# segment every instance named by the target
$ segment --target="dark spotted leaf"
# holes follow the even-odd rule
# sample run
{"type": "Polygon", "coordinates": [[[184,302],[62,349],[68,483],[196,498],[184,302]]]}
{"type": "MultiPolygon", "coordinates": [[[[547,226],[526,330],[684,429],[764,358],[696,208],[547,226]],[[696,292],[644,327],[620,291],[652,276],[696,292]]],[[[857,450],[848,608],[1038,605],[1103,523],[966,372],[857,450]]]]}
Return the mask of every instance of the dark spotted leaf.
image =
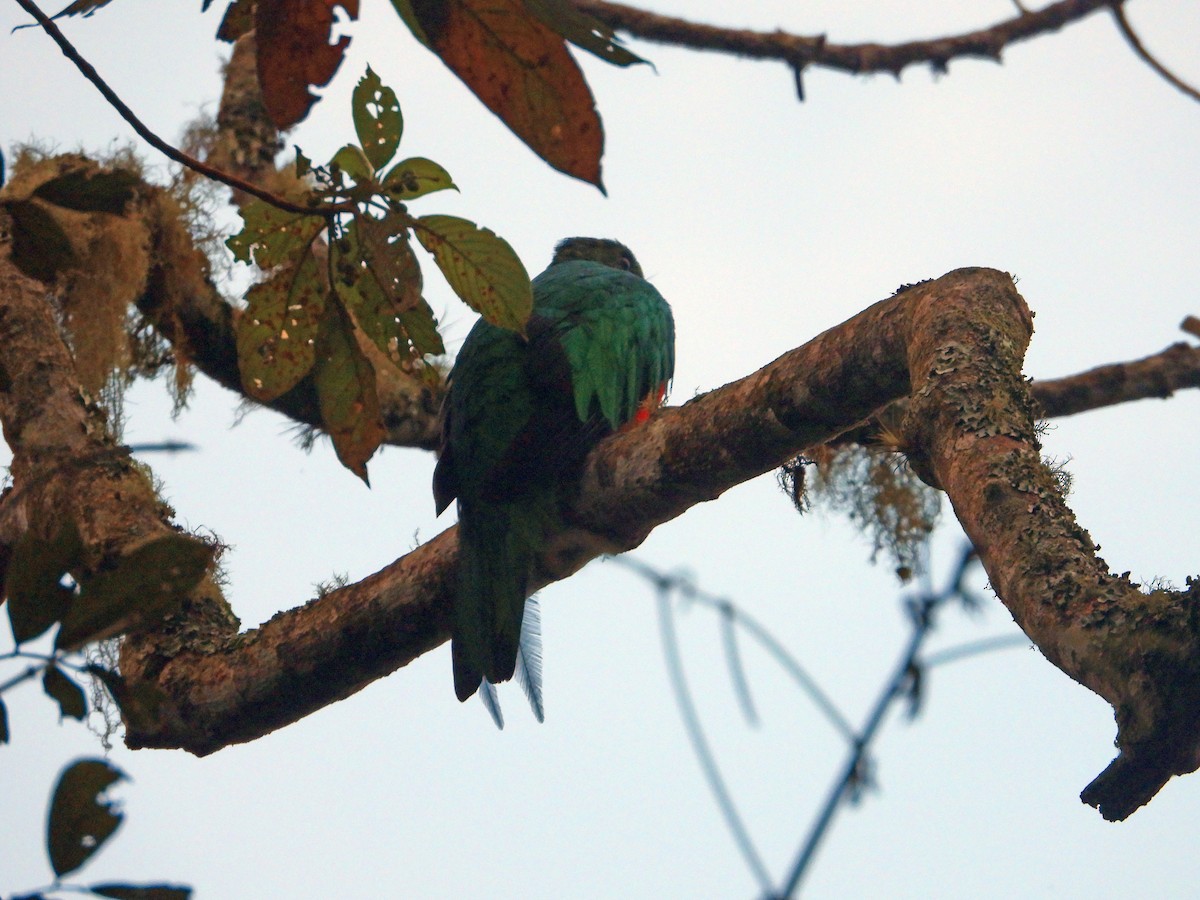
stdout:
{"type": "Polygon", "coordinates": [[[398,100],[394,91],[383,84],[376,73],[368,67],[366,73],[354,89],[352,97],[352,111],[357,137],[368,159],[376,170],[380,169],[392,159],[399,145],[403,128],[403,120],[398,100]]]}
{"type": "Polygon", "coordinates": [[[48,854],[55,876],[60,877],[80,868],[116,830],[123,818],[122,814],[113,810],[113,804],[102,796],[112,784],[127,778],[123,772],[102,759],[76,761],[62,773],[53,793],[48,820],[47,839],[48,854]]]}
{"type": "Polygon", "coordinates": [[[410,0],[405,10],[393,0],[403,18],[410,12],[427,44],[494,114],[552,167],[602,188],[600,166],[603,147],[603,130],[588,84],[560,36],[532,15],[522,0],[410,0]]]}
{"type": "Polygon", "coordinates": [[[491,322],[501,327],[521,332],[532,310],[532,289],[527,271],[509,244],[489,230],[463,219],[444,215],[429,215],[416,220],[416,233],[423,247],[431,253],[447,281],[461,299],[491,322]]]}
{"type": "Polygon", "coordinates": [[[447,171],[437,163],[421,157],[416,157],[403,160],[395,165],[384,178],[382,184],[384,192],[394,199],[401,201],[409,201],[433,192],[448,189],[458,190],[447,171]]]}
{"type": "Polygon", "coordinates": [[[243,230],[226,241],[235,258],[247,263],[253,263],[265,270],[293,261],[306,250],[325,227],[325,220],[319,216],[304,216],[284,211],[262,201],[255,200],[239,210],[244,222],[243,230]]]}
{"type": "Polygon", "coordinates": [[[82,688],[64,674],[55,665],[51,664],[46,667],[43,677],[43,690],[58,703],[61,716],[81,720],[86,716],[87,710],[86,696],[82,688]]]}
{"type": "Polygon", "coordinates": [[[51,282],[60,270],[71,267],[76,262],[76,255],[65,233],[48,211],[32,200],[15,200],[3,203],[12,220],[10,258],[13,263],[24,275],[45,282],[51,282]]]}
{"type": "Polygon", "coordinates": [[[139,886],[135,885],[111,883],[92,885],[88,888],[93,894],[118,900],[189,900],[192,894],[191,888],[176,885],[156,884],[139,886]]]}
{"type": "Polygon", "coordinates": [[[377,394],[375,370],[358,345],[351,320],[337,303],[330,303],[326,311],[318,340],[315,381],[323,423],[332,440],[337,456],[344,466],[368,483],[366,464],[385,437],[377,394]]]}
{"type": "Polygon", "coordinates": [[[64,618],[55,645],[59,650],[72,650],[84,644],[158,623],[178,606],[205,573],[212,559],[213,549],[196,538],[181,533],[164,536],[138,548],[119,560],[116,566],[81,580],[81,592],[64,618]]]}
{"type": "Polygon", "coordinates": [[[300,264],[280,267],[266,280],[251,287],[246,296],[247,306],[236,322],[236,343],[243,386],[249,395],[262,402],[269,402],[292,388],[312,369],[316,356],[315,341],[325,302],[324,287],[314,255],[306,253],[300,264]]]}
{"type": "Polygon", "coordinates": [[[34,196],[59,206],[81,212],[97,212],[121,214],[134,195],[135,189],[142,181],[135,173],[125,170],[117,170],[109,172],[90,172],[75,170],[43,183],[33,192],[34,196]]]}
{"type": "Polygon", "coordinates": [[[378,220],[358,215],[335,246],[337,279],[336,284],[339,296],[351,311],[359,327],[389,358],[405,352],[404,345],[410,340],[418,353],[439,355],[445,352],[432,311],[422,297],[422,275],[408,240],[405,222],[397,216],[378,220]]]}
{"type": "Polygon", "coordinates": [[[344,35],[330,45],[335,8],[341,5],[349,19],[357,19],[359,0],[257,0],[255,17],[257,49],[257,69],[265,107],[274,124],[281,129],[289,128],[304,119],[317,97],[309,90],[310,86],[323,86],[329,83],[341,63],[350,38],[344,35]]]}
{"type": "Polygon", "coordinates": [[[83,550],[81,538],[73,523],[66,523],[51,541],[43,541],[30,530],[21,536],[12,551],[5,581],[5,592],[8,599],[8,613],[15,643],[19,644],[38,637],[65,616],[74,599],[73,591],[61,583],[67,571],[80,563],[83,550]]]}

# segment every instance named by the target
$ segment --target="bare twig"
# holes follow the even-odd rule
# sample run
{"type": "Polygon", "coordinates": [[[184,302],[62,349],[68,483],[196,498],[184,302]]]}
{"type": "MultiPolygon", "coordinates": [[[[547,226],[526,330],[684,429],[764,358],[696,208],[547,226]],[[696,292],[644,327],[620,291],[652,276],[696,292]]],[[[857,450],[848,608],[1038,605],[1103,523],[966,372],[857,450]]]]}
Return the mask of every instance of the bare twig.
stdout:
{"type": "Polygon", "coordinates": [[[857,74],[886,72],[897,75],[909,65],[926,63],[943,72],[952,59],[970,57],[999,61],[1004,48],[1011,44],[1057,30],[1103,8],[1111,6],[1118,0],[1061,0],[1033,13],[1017,4],[1019,15],[982,30],[941,38],[888,45],[875,43],[834,45],[824,35],[802,36],[779,31],[763,32],[709,26],[601,0],[576,0],[575,5],[613,28],[643,39],[694,49],[721,52],[750,58],[783,61],[798,72],[810,65],[857,74]]]}
{"type": "Polygon", "coordinates": [[[235,176],[206,164],[172,146],[150,130],[107,84],[89,62],[83,58],[52,20],[31,0],[15,0],[19,5],[34,17],[63,53],[100,92],[109,103],[134,130],[144,140],[172,160],[206,177],[258,198],[282,210],[301,215],[319,215],[327,218],[335,213],[353,211],[353,204],[329,205],[318,209],[294,203],[235,176]]]}
{"type": "Polygon", "coordinates": [[[1177,77],[1154,57],[1144,46],[1125,15],[1123,3],[1114,3],[1110,9],[1119,29],[1135,54],[1171,85],[1194,100],[1200,101],[1200,92],[1177,77]]]}

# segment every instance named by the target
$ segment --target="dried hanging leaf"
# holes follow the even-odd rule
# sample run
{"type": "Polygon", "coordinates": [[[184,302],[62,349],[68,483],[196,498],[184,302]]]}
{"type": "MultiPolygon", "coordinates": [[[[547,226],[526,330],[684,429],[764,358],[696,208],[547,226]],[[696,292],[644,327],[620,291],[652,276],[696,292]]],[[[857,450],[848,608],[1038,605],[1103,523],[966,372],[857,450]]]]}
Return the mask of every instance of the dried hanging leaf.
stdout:
{"type": "Polygon", "coordinates": [[[304,119],[317,97],[309,89],[310,85],[320,87],[329,83],[341,63],[350,38],[342,35],[334,44],[329,44],[336,6],[341,6],[351,20],[358,17],[359,0],[257,0],[255,20],[257,48],[257,69],[265,107],[274,124],[281,129],[289,128],[304,119]]]}
{"type": "Polygon", "coordinates": [[[521,0],[412,0],[406,5],[394,3],[407,22],[411,17],[419,24],[418,35],[494,114],[552,167],[604,189],[600,178],[604,131],[586,80],[561,37],[531,14],[521,0]]]}

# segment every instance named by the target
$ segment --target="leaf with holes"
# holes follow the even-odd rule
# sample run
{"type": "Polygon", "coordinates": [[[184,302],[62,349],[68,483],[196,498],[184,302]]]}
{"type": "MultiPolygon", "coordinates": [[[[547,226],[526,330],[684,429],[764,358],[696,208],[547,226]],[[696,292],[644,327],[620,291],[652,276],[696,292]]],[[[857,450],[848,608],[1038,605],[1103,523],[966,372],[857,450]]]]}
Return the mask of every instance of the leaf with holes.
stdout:
{"type": "Polygon", "coordinates": [[[382,183],[383,190],[389,197],[403,202],[412,200],[430,193],[447,189],[458,190],[447,171],[437,163],[421,157],[415,157],[400,161],[385,176],[382,183]]]}
{"type": "Polygon", "coordinates": [[[398,100],[394,91],[383,84],[376,73],[368,66],[366,73],[356,86],[352,95],[352,113],[357,136],[361,145],[373,167],[377,170],[386,165],[393,157],[399,145],[403,129],[403,120],[398,100]]]}
{"type": "Polygon", "coordinates": [[[81,538],[73,523],[67,522],[52,540],[44,541],[28,530],[17,542],[9,559],[5,583],[9,617],[15,643],[19,644],[38,637],[65,616],[74,599],[74,591],[60,583],[68,570],[80,564],[83,551],[81,538]]]}
{"type": "Polygon", "coordinates": [[[319,216],[306,216],[284,211],[263,201],[254,200],[239,210],[244,223],[242,231],[225,241],[236,259],[248,263],[252,262],[265,271],[293,260],[302,253],[307,253],[312,242],[325,227],[325,219],[319,216]]]}
{"type": "Polygon", "coordinates": [[[531,14],[523,0],[448,0],[437,3],[428,2],[395,4],[402,17],[412,14],[426,43],[493,113],[552,167],[603,189],[600,170],[604,132],[587,82],[561,37],[531,14]]]}
{"type": "Polygon", "coordinates": [[[258,77],[266,110],[274,124],[281,129],[289,128],[304,119],[317,97],[309,90],[310,86],[320,87],[329,83],[341,63],[350,38],[344,35],[330,45],[335,8],[341,6],[352,21],[358,17],[359,0],[257,0],[255,19],[258,77]]]}
{"type": "Polygon", "coordinates": [[[113,810],[113,803],[103,798],[104,792],[116,782],[128,779],[122,771],[101,759],[76,761],[62,773],[52,795],[47,831],[47,850],[54,873],[59,878],[81,867],[116,830],[123,818],[122,814],[113,810]]]}
{"type": "Polygon", "coordinates": [[[423,247],[431,253],[447,281],[461,299],[491,322],[500,327],[522,332],[532,310],[532,289],[527,271],[509,244],[489,230],[464,219],[442,215],[429,215],[416,220],[415,231],[423,247]]]}
{"type": "Polygon", "coordinates": [[[526,6],[533,15],[564,38],[584,50],[611,64],[623,67],[647,61],[622,46],[615,36],[614,30],[601,21],[584,13],[567,0],[524,0],[526,6]]]}
{"type": "Polygon", "coordinates": [[[202,578],[212,561],[213,549],[198,539],[184,534],[173,534],[161,537],[136,549],[120,559],[114,567],[81,580],[81,592],[64,618],[55,643],[56,649],[69,651],[90,642],[132,631],[161,622],[162,618],[176,609],[188,593],[202,578]]]}
{"type": "Polygon", "coordinates": [[[281,268],[265,281],[251,287],[246,296],[247,306],[236,322],[236,343],[243,386],[249,395],[262,402],[270,402],[292,388],[312,369],[316,356],[315,342],[322,313],[325,307],[324,288],[315,258],[307,253],[301,264],[281,268]]]}
{"type": "Polygon", "coordinates": [[[385,437],[376,388],[375,370],[358,345],[351,320],[338,304],[330,304],[321,323],[316,366],[314,377],[323,424],[331,438],[338,457],[344,466],[368,483],[366,464],[385,437]]]}

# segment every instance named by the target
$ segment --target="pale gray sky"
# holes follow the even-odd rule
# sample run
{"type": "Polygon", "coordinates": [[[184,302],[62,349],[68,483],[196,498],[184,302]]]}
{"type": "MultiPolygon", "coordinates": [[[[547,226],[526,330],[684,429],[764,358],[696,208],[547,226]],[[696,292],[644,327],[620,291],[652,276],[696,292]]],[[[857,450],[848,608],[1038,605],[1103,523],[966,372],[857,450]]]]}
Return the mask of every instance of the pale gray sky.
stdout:
{"type": "MultiPolygon", "coordinates": [[[[583,59],[607,129],[606,197],[545,167],[405,32],[387,3],[366,4],[340,75],[291,141],[319,160],[352,138],[347,96],[368,62],[399,95],[407,125],[400,153],[439,160],[463,191],[419,200],[416,211],[461,214],[501,232],[536,273],[560,236],[587,233],[626,240],[675,310],[679,335],[675,402],[744,375],[907,283],[969,264],[1013,271],[1038,319],[1026,372],[1043,378],[1152,353],[1177,340],[1183,315],[1199,312],[1200,109],[1136,61],[1106,15],[1008,51],[1004,65],[961,60],[940,80],[916,68],[897,81],[810,72],[802,105],[784,67],[635,44],[658,67],[617,70],[583,59]]],[[[652,590],[616,566],[600,563],[542,593],[547,723],[537,726],[515,687],[502,690],[509,726],[498,734],[478,702],[455,702],[445,646],[354,697],[264,739],[199,761],[180,752],[115,750],[111,758],[136,780],[122,789],[128,821],[80,879],[181,880],[203,897],[633,898],[755,896],[757,888],[724,828],[689,749],[664,675],[652,590]]],[[[880,790],[841,814],[806,884],[811,897],[1189,897],[1200,875],[1200,776],[1176,780],[1126,824],[1108,825],[1076,796],[1113,756],[1111,709],[1026,648],[974,659],[933,673],[924,714],[914,725],[890,722],[874,756],[880,790]]],[[[229,543],[230,598],[247,626],[303,601],[336,571],[360,579],[440,530],[429,491],[432,456],[390,449],[372,461],[370,491],[338,465],[327,443],[304,455],[279,417],[259,411],[237,425],[232,396],[202,382],[191,408],[172,424],[161,386],[138,388],[128,402],[130,440],[188,439],[201,452],[151,460],[183,525],[211,528],[229,543]]],[[[894,580],[841,519],[797,516],[768,475],[657,530],[636,555],[661,569],[687,569],[706,590],[731,597],[772,629],[859,722],[906,638],[894,580]]],[[[1045,443],[1076,475],[1072,505],[1115,571],[1182,582],[1195,568],[1200,397],[1194,393],[1057,422],[1045,443]]],[[[694,608],[678,622],[701,713],[749,827],[772,873],[784,874],[842,758],[836,737],[774,665],[746,644],[746,666],[763,721],[756,731],[742,723],[725,673],[714,617],[694,608]]],[[[216,8],[202,18],[192,5],[122,0],[65,30],[134,110],[169,139],[219,93],[216,8]]],[[[0,5],[0,143],[33,138],[92,149],[134,137],[56,50],[11,4],[0,5]]],[[[51,705],[32,686],[6,697],[14,743],[0,750],[0,894],[47,881],[41,838],[48,790],[62,764],[100,748],[78,723],[58,725],[51,705]]],[[[883,42],[959,31],[1012,14],[1002,0],[917,0],[885,4],[804,2],[654,4],[697,20],[883,42]]],[[[1136,0],[1127,10],[1146,43],[1182,76],[1199,83],[1200,6],[1185,0],[1136,0]]],[[[993,597],[978,617],[947,613],[936,647],[1015,629],[993,597]]],[[[457,347],[472,319],[429,268],[428,295],[457,347]]],[[[939,537],[935,573],[950,565],[957,534],[952,522],[939,537]]]]}

